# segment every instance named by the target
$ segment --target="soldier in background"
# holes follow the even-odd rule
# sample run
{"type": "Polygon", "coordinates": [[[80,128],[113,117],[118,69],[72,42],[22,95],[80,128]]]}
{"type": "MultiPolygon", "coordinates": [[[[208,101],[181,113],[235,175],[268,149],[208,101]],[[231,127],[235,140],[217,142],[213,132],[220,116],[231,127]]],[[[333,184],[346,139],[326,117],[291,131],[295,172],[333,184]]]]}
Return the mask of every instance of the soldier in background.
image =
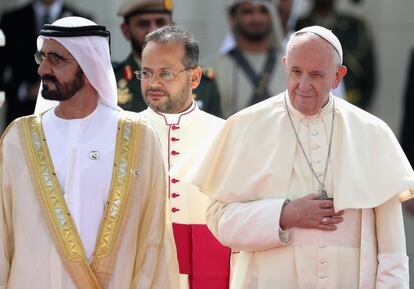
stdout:
{"type": "Polygon", "coordinates": [[[228,22],[235,42],[225,54],[219,53],[213,61],[217,75],[217,80],[221,97],[221,103],[224,117],[227,117],[246,107],[263,100],[284,90],[286,81],[281,60],[283,52],[283,35],[280,20],[276,12],[275,1],[255,0],[229,0],[227,7],[228,22]]]}
{"type": "MultiPolygon", "coordinates": [[[[134,71],[140,70],[142,46],[145,35],[161,27],[172,23],[173,0],[125,0],[120,7],[117,14],[125,19],[120,27],[125,38],[131,43],[132,50],[127,58],[120,63],[114,64],[114,68],[117,81],[118,91],[118,104],[124,109],[138,112],[148,108],[142,97],[140,83],[135,78],[134,71]]],[[[194,91],[193,96],[196,101],[199,108],[216,116],[221,116],[220,97],[213,70],[210,68],[204,68],[201,82],[198,88],[194,91]]]]}
{"type": "Polygon", "coordinates": [[[364,109],[368,109],[374,93],[375,86],[376,70],[374,52],[371,34],[366,25],[362,20],[350,15],[343,14],[335,10],[335,0],[313,0],[313,5],[310,14],[298,20],[296,30],[309,26],[315,25],[319,25],[329,29],[338,37],[343,46],[344,56],[344,64],[348,69],[348,73],[344,79],[346,91],[346,99],[350,102],[364,109]]]}

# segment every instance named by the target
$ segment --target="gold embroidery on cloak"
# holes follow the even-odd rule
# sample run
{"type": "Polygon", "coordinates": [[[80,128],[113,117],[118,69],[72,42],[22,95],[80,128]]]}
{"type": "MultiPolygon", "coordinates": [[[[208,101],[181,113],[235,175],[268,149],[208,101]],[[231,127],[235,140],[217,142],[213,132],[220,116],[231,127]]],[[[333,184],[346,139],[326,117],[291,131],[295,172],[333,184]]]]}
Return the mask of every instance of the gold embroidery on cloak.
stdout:
{"type": "Polygon", "coordinates": [[[110,193],[98,236],[93,257],[93,261],[91,266],[97,277],[104,288],[109,284],[112,273],[114,262],[112,262],[109,272],[106,264],[102,266],[105,268],[99,268],[100,262],[111,254],[118,238],[129,193],[132,182],[132,167],[136,153],[135,149],[137,146],[138,133],[139,127],[137,122],[127,118],[121,118],[118,128],[117,143],[110,193]]]}
{"type": "Polygon", "coordinates": [[[68,271],[78,288],[85,288],[100,289],[101,287],[91,269],[85,256],[83,246],[65,201],[51,161],[43,130],[40,123],[41,121],[40,116],[31,116],[24,119],[23,124],[29,157],[36,177],[38,187],[37,192],[43,211],[47,216],[47,221],[56,242],[57,248],[68,271]]]}
{"type": "Polygon", "coordinates": [[[78,288],[84,289],[88,288],[97,289],[106,288],[111,276],[112,270],[106,274],[103,287],[99,283],[94,273],[97,268],[99,260],[109,255],[113,248],[122,218],[131,180],[129,172],[134,156],[138,129],[132,120],[121,118],[119,122],[115,160],[110,193],[95,248],[92,267],[88,264],[84,251],[83,246],[65,201],[51,161],[44,133],[41,124],[40,116],[25,117],[23,123],[28,152],[38,183],[39,189],[37,190],[40,201],[57,244],[57,248],[64,260],[68,270],[78,288]]]}

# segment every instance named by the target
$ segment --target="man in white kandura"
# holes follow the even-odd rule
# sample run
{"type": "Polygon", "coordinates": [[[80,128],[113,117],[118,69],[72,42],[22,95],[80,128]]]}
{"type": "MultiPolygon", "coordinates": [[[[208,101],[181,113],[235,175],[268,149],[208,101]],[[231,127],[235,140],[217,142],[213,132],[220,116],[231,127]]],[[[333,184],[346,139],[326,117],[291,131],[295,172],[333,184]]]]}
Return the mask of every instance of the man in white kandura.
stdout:
{"type": "Polygon", "coordinates": [[[229,118],[208,152],[193,171],[189,172],[177,168],[176,176],[183,181],[195,184],[213,199],[207,212],[208,226],[223,244],[241,250],[232,281],[232,289],[299,289],[328,288],[332,289],[381,288],[409,288],[408,268],[401,202],[413,196],[414,173],[390,128],[378,118],[330,94],[331,89],[336,87],[346,73],[346,67],[342,65],[342,50],[340,42],[332,32],[319,26],[311,26],[294,33],[287,44],[287,55],[283,58],[289,86],[285,92],[246,109],[229,118]]]}
{"type": "MultiPolygon", "coordinates": [[[[68,17],[57,20],[51,25],[44,25],[37,40],[36,61],[39,65],[38,72],[41,77],[41,94],[44,98],[57,101],[57,106],[42,113],[19,118],[10,125],[3,136],[0,148],[1,185],[0,190],[0,289],[17,289],[27,288],[36,289],[55,288],[66,289],[108,289],[178,288],[177,264],[169,260],[175,260],[175,252],[167,252],[164,243],[165,211],[165,175],[161,149],[155,132],[145,119],[136,114],[123,112],[117,105],[116,83],[110,60],[109,43],[109,33],[105,28],[87,19],[78,17],[68,17]]],[[[47,102],[39,110],[43,110],[51,104],[47,102]]]]}

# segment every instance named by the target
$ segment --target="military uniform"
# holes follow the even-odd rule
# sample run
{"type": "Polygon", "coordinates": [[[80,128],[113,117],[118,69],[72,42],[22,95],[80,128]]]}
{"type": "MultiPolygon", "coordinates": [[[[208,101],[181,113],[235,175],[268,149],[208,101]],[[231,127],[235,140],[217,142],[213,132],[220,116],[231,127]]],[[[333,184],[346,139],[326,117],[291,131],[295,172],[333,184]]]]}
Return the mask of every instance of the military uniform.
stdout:
{"type": "Polygon", "coordinates": [[[138,112],[145,110],[147,106],[143,99],[141,95],[141,89],[140,82],[135,76],[134,71],[139,70],[140,68],[132,53],[122,62],[113,65],[116,78],[117,82],[118,94],[118,105],[126,110],[138,112]]]}
{"type": "Polygon", "coordinates": [[[286,77],[282,62],[281,52],[276,51],[272,65],[271,71],[266,71],[267,63],[269,57],[267,52],[260,53],[256,52],[254,53],[243,51],[243,55],[252,69],[256,74],[258,79],[261,79],[257,86],[252,81],[245,69],[229,54],[224,55],[220,55],[214,60],[217,77],[217,81],[221,97],[221,107],[223,112],[223,116],[227,118],[233,114],[254,103],[276,94],[284,90],[286,86],[286,77]],[[257,99],[256,95],[257,91],[261,97],[257,99]]]}
{"type": "MultiPolygon", "coordinates": [[[[147,106],[142,97],[140,81],[135,76],[134,71],[138,70],[141,68],[132,53],[122,62],[114,65],[115,77],[116,75],[118,90],[118,103],[123,109],[138,112],[145,110],[147,106]]],[[[222,114],[220,103],[220,97],[213,70],[210,68],[203,68],[203,72],[201,81],[198,87],[194,90],[193,95],[199,108],[207,112],[220,117],[222,114]]]]}
{"type": "Polygon", "coordinates": [[[269,41],[265,48],[261,48],[253,52],[248,50],[240,43],[240,37],[249,43],[255,46],[253,38],[241,36],[240,33],[232,28],[236,43],[226,54],[221,54],[216,55],[212,62],[217,74],[217,81],[221,98],[221,107],[225,118],[249,106],[266,99],[284,90],[286,85],[286,78],[282,62],[283,46],[282,42],[283,34],[280,25],[280,20],[275,8],[274,1],[233,0],[228,2],[227,9],[228,17],[236,19],[242,17],[239,13],[237,7],[243,3],[250,3],[256,7],[258,5],[266,10],[270,17],[270,22],[268,23],[269,35],[263,40],[269,41]]]}
{"type": "Polygon", "coordinates": [[[346,91],[346,99],[350,102],[366,110],[373,95],[375,86],[375,74],[376,74],[374,53],[372,44],[372,40],[365,24],[359,19],[349,15],[335,13],[332,22],[328,25],[324,25],[312,12],[310,15],[298,20],[296,30],[309,26],[316,25],[323,26],[331,30],[339,39],[343,47],[344,59],[344,64],[349,69],[344,79],[346,91]]]}

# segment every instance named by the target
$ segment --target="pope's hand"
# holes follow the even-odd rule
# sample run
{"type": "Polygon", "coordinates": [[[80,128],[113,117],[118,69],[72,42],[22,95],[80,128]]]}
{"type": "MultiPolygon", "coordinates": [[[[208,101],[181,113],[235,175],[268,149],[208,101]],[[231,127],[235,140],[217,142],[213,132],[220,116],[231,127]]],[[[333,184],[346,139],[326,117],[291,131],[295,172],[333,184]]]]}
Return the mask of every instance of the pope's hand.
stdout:
{"type": "Polygon", "coordinates": [[[337,224],[343,221],[342,214],[343,216],[344,211],[342,211],[335,213],[332,200],[319,200],[320,196],[316,194],[312,194],[292,201],[283,207],[280,219],[280,226],[282,230],[293,228],[295,227],[300,228],[316,229],[328,231],[336,230],[337,224]]]}

